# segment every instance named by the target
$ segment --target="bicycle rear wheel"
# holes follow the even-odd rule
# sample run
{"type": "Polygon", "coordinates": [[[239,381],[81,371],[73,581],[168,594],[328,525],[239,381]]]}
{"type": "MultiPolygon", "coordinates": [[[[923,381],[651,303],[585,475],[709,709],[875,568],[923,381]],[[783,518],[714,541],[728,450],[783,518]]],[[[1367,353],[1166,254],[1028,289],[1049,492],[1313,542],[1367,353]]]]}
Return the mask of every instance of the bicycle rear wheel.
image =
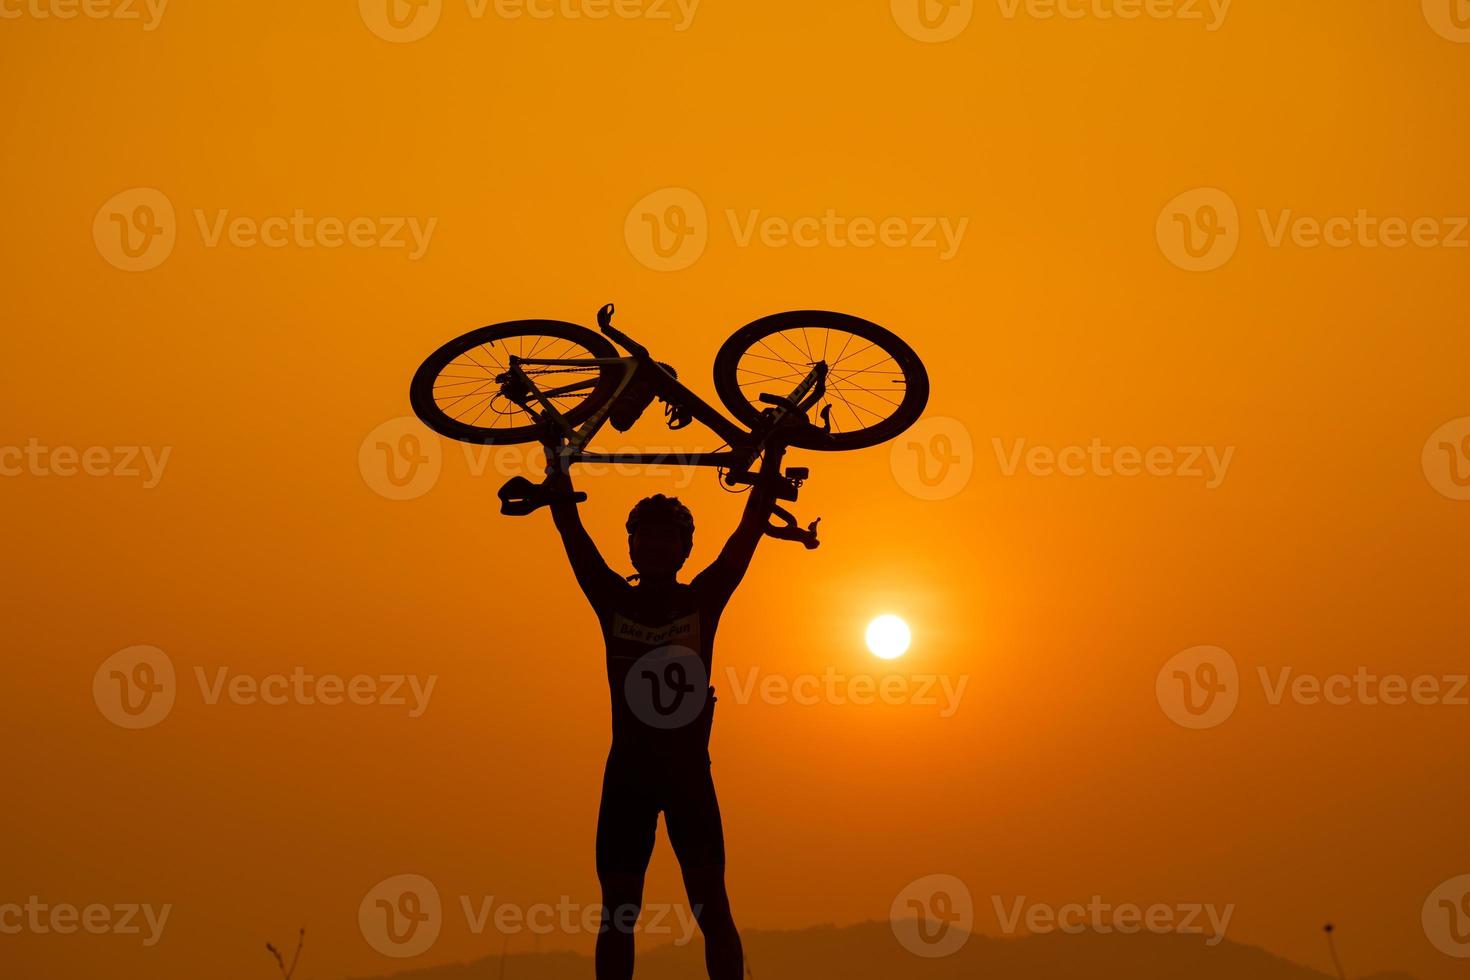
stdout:
{"type": "Polygon", "coordinates": [[[789,395],[819,360],[828,364],[825,394],[807,414],[817,419],[824,408],[830,407],[831,433],[812,423],[796,427],[787,441],[796,448],[837,451],[870,447],[896,437],[916,421],[927,403],[929,388],[927,372],[914,350],[890,330],[858,317],[829,311],[793,311],[764,317],[740,329],[722,345],[715,362],[715,385],[722,402],[736,419],[748,426],[754,426],[767,406],[759,402],[759,394],[789,395]]]}
{"type": "MultiPolygon", "coordinates": [[[[475,444],[500,445],[537,441],[543,432],[534,417],[508,396],[509,356],[558,360],[618,357],[612,343],[592,330],[568,322],[549,320],[518,320],[479,328],[449,342],[429,356],[417,371],[410,386],[410,403],[416,415],[433,431],[450,438],[475,444]]],[[[620,374],[614,365],[527,365],[522,369],[573,427],[593,415],[613,394],[620,374]]]]}

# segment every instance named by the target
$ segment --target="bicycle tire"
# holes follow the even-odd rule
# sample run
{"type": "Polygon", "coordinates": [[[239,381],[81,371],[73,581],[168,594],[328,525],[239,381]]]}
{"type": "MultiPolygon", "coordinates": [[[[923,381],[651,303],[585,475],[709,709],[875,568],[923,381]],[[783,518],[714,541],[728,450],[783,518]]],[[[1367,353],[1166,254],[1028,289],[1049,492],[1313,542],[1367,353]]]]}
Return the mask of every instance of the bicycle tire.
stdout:
{"type": "Polygon", "coordinates": [[[845,451],[875,446],[896,437],[918,420],[927,403],[930,388],[927,372],[915,351],[893,332],[862,318],[843,313],[810,310],[780,313],[763,317],[737,330],[721,347],[715,360],[714,379],[717,393],[727,409],[740,422],[753,428],[760,420],[764,407],[747,399],[740,384],[741,359],[762,340],[792,329],[840,331],[861,337],[893,358],[903,376],[904,394],[895,411],[874,425],[828,433],[811,423],[793,428],[786,441],[793,447],[821,451],[845,451]]]}
{"type": "MultiPolygon", "coordinates": [[[[580,346],[591,357],[614,358],[619,356],[611,342],[596,332],[576,324],[557,320],[527,319],[488,325],[460,336],[442,346],[427,358],[416,371],[410,386],[410,404],[416,416],[435,433],[463,442],[485,445],[511,445],[538,441],[543,432],[539,424],[499,427],[477,425],[449,416],[435,396],[436,385],[445,369],[459,358],[490,345],[517,337],[537,337],[564,340],[580,346]]],[[[570,425],[576,426],[590,417],[611,398],[616,388],[619,372],[612,365],[601,366],[595,387],[584,399],[561,412],[570,425]]],[[[469,359],[485,370],[487,379],[491,378],[490,367],[469,359]]],[[[483,388],[470,394],[484,394],[488,389],[483,388]]]]}

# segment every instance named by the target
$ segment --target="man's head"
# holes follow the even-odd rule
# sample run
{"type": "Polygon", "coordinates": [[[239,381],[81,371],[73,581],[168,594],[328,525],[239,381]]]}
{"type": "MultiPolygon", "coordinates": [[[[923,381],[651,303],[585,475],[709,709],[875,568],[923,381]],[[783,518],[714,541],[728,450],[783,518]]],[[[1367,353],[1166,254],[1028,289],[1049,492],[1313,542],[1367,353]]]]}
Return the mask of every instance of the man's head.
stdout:
{"type": "Polygon", "coordinates": [[[629,551],[632,564],[641,576],[673,575],[681,568],[691,551],[694,528],[693,514],[676,498],[658,494],[639,501],[630,513],[626,525],[629,535],[629,551]]]}

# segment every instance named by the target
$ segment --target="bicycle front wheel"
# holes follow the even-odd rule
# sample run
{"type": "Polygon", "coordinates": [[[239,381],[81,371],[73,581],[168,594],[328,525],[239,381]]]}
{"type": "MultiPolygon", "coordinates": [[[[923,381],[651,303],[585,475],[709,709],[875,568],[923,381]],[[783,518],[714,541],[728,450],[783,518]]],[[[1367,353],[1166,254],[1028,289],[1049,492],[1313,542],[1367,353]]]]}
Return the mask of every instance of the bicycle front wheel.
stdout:
{"type": "MultiPolygon", "coordinates": [[[[453,340],[429,356],[417,371],[410,386],[410,403],[416,415],[433,431],[450,438],[475,444],[496,445],[527,443],[541,438],[542,430],[535,417],[510,396],[516,393],[508,374],[510,356],[551,360],[586,360],[619,356],[610,342],[594,331],[572,323],[550,320],[521,320],[482,327],[453,340]]],[[[614,365],[577,365],[524,365],[525,374],[573,427],[586,420],[613,395],[619,375],[614,365]]]]}
{"type": "Polygon", "coordinates": [[[830,408],[831,432],[809,423],[793,429],[788,444],[803,449],[838,451],[865,448],[893,439],[919,418],[928,400],[929,384],[926,369],[912,348],[891,331],[859,317],[828,311],[795,311],[767,316],[739,329],[719,350],[715,364],[715,385],[722,402],[736,419],[748,426],[755,426],[766,406],[759,402],[759,394],[789,395],[819,361],[828,365],[825,394],[808,412],[809,418],[819,418],[823,408],[830,408]]]}

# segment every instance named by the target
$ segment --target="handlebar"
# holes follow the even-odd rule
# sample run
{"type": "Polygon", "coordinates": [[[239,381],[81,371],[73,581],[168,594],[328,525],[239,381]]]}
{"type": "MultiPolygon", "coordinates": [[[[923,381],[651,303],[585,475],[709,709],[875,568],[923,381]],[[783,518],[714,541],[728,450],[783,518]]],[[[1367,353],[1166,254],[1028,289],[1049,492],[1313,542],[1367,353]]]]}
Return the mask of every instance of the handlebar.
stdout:
{"type": "Polygon", "coordinates": [[[501,502],[501,513],[510,516],[525,516],[556,501],[564,499],[574,503],[580,503],[587,499],[586,493],[578,491],[569,493],[549,486],[545,483],[535,484],[523,476],[510,478],[497,492],[501,502]]]}

